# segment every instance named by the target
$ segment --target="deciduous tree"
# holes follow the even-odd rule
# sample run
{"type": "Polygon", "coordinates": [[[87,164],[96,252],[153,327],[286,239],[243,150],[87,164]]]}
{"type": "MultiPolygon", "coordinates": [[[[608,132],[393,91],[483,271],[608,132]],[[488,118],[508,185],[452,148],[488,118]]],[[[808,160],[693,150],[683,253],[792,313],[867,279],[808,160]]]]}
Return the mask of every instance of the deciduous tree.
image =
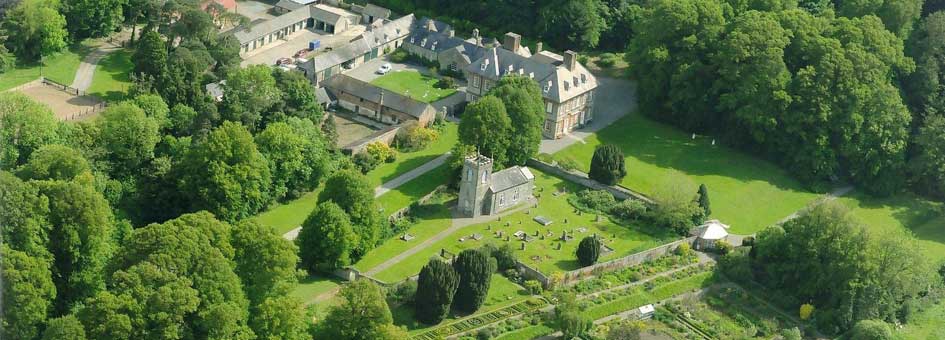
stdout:
{"type": "Polygon", "coordinates": [[[0,249],[0,267],[4,281],[2,287],[2,291],[5,305],[2,311],[3,334],[7,337],[18,339],[35,339],[51,311],[52,303],[56,296],[56,288],[53,283],[48,260],[41,257],[33,257],[24,252],[11,249],[7,244],[3,244],[0,249]]]}
{"type": "Polygon", "coordinates": [[[136,48],[134,55],[134,73],[137,75],[143,75],[151,77],[159,86],[165,82],[168,74],[168,67],[167,63],[168,55],[168,50],[163,39],[159,33],[153,30],[144,33],[136,48]]]}
{"type": "Polygon", "coordinates": [[[357,260],[375,246],[383,233],[381,219],[374,198],[374,190],[364,175],[352,170],[342,170],[336,172],[327,179],[318,199],[319,203],[334,201],[349,217],[354,231],[360,238],[357,246],[352,253],[352,260],[357,260]]]}
{"type": "Polygon", "coordinates": [[[68,40],[68,33],[66,29],[66,20],[58,10],[60,6],[59,0],[23,0],[7,13],[0,27],[4,29],[7,35],[6,40],[6,47],[18,57],[27,61],[39,61],[41,57],[48,56],[65,48],[68,40]]]}
{"type": "Polygon", "coordinates": [[[511,121],[501,100],[493,96],[486,96],[468,105],[459,126],[459,139],[464,144],[473,146],[482,154],[492,158],[497,168],[503,168],[507,161],[506,156],[511,141],[509,140],[511,125],[511,121]]]}
{"type": "Polygon", "coordinates": [[[79,40],[87,38],[103,37],[113,32],[120,26],[124,19],[123,18],[122,6],[126,5],[128,0],[63,0],[61,11],[65,17],[68,24],[67,27],[72,36],[79,40]]]}
{"type": "Polygon", "coordinates": [[[0,169],[10,170],[26,162],[29,158],[32,152],[44,145],[56,143],[59,139],[59,124],[51,110],[47,107],[35,101],[23,94],[14,92],[0,93],[0,117],[0,169]]]}
{"type": "Polygon", "coordinates": [[[41,339],[44,340],[59,340],[63,339],[76,340],[83,340],[87,339],[85,330],[83,326],[75,316],[72,314],[52,319],[47,323],[46,328],[43,332],[41,339]]]}
{"type": "Polygon", "coordinates": [[[109,107],[102,113],[102,117],[95,122],[99,123],[101,143],[107,153],[108,160],[114,168],[113,173],[120,177],[131,176],[139,170],[140,166],[151,159],[154,155],[154,148],[160,139],[158,123],[152,117],[148,117],[142,109],[130,102],[124,102],[109,107]]]}
{"type": "Polygon", "coordinates": [[[915,137],[914,146],[916,154],[910,161],[910,166],[916,190],[920,192],[934,197],[945,198],[945,116],[934,116],[928,118],[915,137]]]}
{"type": "Polygon", "coordinates": [[[329,272],[335,269],[351,264],[352,254],[359,244],[359,235],[355,233],[350,221],[344,210],[331,200],[319,204],[306,219],[295,241],[299,249],[299,255],[301,267],[311,272],[323,270],[329,272]]]}
{"type": "Polygon", "coordinates": [[[500,79],[497,85],[489,91],[489,95],[495,96],[500,99],[505,107],[511,123],[509,127],[509,144],[506,154],[509,165],[524,165],[527,160],[537,154],[542,138],[542,130],[545,120],[544,103],[537,82],[529,78],[521,76],[507,76],[500,79]]]}
{"type": "Polygon", "coordinates": [[[21,167],[17,172],[18,176],[25,179],[40,180],[57,180],[70,181],[82,175],[88,176],[91,180],[91,167],[89,163],[82,155],[79,151],[64,145],[53,144],[44,146],[32,153],[28,162],[21,167]]]}
{"type": "Polygon", "coordinates": [[[340,294],[345,300],[338,305],[331,307],[323,320],[316,325],[315,338],[326,339],[381,340],[395,340],[405,336],[404,332],[392,324],[392,315],[384,298],[384,294],[378,287],[368,280],[357,280],[342,288],[340,294]]]}

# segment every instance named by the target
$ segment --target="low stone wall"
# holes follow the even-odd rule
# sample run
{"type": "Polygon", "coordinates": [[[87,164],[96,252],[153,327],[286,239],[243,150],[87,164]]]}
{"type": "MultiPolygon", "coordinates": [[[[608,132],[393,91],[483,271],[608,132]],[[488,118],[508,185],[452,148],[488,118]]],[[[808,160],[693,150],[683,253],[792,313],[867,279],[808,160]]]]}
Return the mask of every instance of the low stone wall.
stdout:
{"type": "Polygon", "coordinates": [[[685,243],[692,244],[697,237],[689,237],[684,239],[679,240],[620,258],[585,267],[564,273],[564,277],[559,284],[566,285],[570,285],[580,281],[588,277],[596,275],[600,273],[614,271],[637,265],[661,257],[674,251],[680,244],[685,243]]]}
{"type": "Polygon", "coordinates": [[[516,263],[516,267],[522,276],[526,280],[535,280],[541,283],[543,287],[548,288],[551,286],[551,282],[550,278],[543,274],[539,271],[537,269],[533,268],[522,262],[517,260],[516,263]]]}
{"type": "MultiPolygon", "coordinates": [[[[392,213],[387,218],[392,222],[395,220],[406,217],[410,212],[411,208],[415,205],[411,204],[392,213]]],[[[440,185],[433,190],[416,201],[416,204],[424,204],[430,200],[434,195],[442,191],[447,189],[446,185],[440,185]]]]}
{"type": "Polygon", "coordinates": [[[342,149],[346,154],[353,155],[361,152],[370,144],[374,142],[381,142],[389,146],[394,140],[400,130],[405,124],[390,126],[384,129],[382,129],[368,136],[343,147],[342,149]]]}
{"type": "Polygon", "coordinates": [[[591,179],[585,173],[575,170],[569,171],[555,165],[550,164],[534,158],[527,160],[527,165],[542,171],[562,178],[569,181],[576,183],[593,190],[605,190],[609,192],[619,199],[635,199],[643,201],[649,204],[655,203],[644,195],[633,191],[627,188],[620,186],[610,186],[602,184],[591,179]]]}

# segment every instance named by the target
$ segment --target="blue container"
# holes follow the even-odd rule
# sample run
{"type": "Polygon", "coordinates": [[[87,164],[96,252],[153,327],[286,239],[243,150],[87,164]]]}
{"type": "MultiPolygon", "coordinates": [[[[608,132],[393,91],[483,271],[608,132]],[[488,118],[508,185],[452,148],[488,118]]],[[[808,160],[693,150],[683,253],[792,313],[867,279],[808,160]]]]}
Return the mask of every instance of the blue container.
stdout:
{"type": "Polygon", "coordinates": [[[315,50],[320,47],[320,40],[312,40],[309,45],[309,49],[314,51],[315,50]]]}

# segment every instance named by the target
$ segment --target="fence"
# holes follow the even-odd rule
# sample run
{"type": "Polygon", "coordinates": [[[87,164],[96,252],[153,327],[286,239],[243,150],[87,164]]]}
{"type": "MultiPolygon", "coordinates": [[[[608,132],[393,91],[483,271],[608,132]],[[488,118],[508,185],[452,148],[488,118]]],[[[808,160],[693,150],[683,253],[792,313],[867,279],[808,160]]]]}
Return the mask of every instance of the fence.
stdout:
{"type": "Polygon", "coordinates": [[[96,103],[89,107],[78,112],[73,113],[68,117],[63,118],[67,121],[81,119],[103,110],[108,106],[107,102],[93,95],[89,95],[86,91],[80,90],[44,77],[39,80],[44,84],[56,88],[71,95],[80,96],[84,96],[92,99],[96,103]]]}
{"type": "Polygon", "coordinates": [[[57,88],[63,91],[76,96],[84,96],[88,94],[86,92],[69,86],[52,80],[44,77],[40,79],[44,84],[52,86],[57,88]]]}
{"type": "Polygon", "coordinates": [[[619,199],[625,199],[629,198],[643,201],[649,204],[655,203],[644,195],[633,191],[627,188],[620,186],[608,186],[595,181],[589,178],[585,173],[575,170],[569,171],[557,166],[532,158],[527,161],[527,165],[570,181],[594,190],[604,190],[609,192],[619,199]]]}

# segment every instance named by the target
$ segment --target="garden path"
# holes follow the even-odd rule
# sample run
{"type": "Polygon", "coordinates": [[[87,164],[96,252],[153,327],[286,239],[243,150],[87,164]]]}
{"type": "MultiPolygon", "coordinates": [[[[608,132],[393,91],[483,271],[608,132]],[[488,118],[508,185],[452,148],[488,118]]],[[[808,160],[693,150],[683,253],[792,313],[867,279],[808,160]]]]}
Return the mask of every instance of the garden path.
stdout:
{"type": "Polygon", "coordinates": [[[121,48],[121,44],[131,36],[127,34],[117,34],[108,38],[103,38],[95,42],[94,50],[83,58],[76,72],[74,80],[71,86],[82,91],[86,91],[91,86],[95,70],[99,62],[107,55],[121,48]]]}

